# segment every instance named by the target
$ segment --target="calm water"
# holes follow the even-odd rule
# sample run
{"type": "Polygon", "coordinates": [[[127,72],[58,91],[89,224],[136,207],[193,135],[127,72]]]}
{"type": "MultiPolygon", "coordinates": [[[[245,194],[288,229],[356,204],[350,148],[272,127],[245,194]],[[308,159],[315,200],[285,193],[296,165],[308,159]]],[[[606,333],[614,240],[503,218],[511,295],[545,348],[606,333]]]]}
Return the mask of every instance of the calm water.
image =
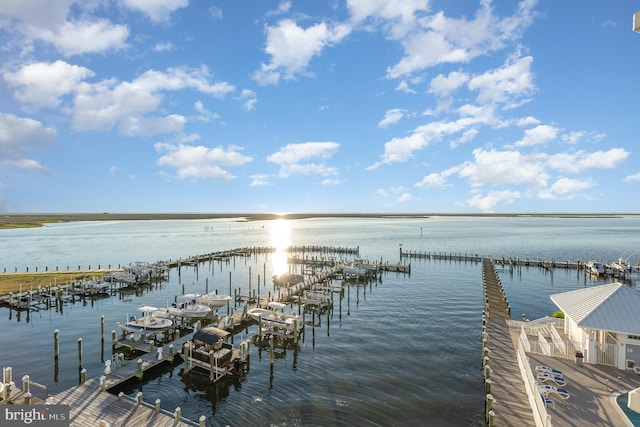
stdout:
{"type": "MultiPolygon", "coordinates": [[[[349,285],[341,299],[336,294],[334,311],[305,326],[299,349],[281,352],[271,366],[268,354],[253,346],[250,370],[246,377],[212,385],[194,375],[182,377],[182,363],[153,374],[125,390],[133,396],[140,389],[148,402],[160,398],[164,408],[172,411],[179,405],[188,419],[206,415],[209,425],[256,426],[367,425],[483,425],[484,398],[480,354],[480,326],[482,299],[480,264],[413,259],[411,275],[387,273],[380,280],[365,286],[349,285]]],[[[360,248],[360,257],[399,263],[399,249],[505,257],[612,261],[623,255],[636,264],[640,248],[640,218],[634,217],[601,219],[511,218],[456,218],[434,217],[421,219],[320,219],[263,222],[211,221],[143,221],[67,223],[26,230],[0,230],[0,271],[58,269],[125,265],[137,261],[167,260],[247,246],[323,245],[360,248]]],[[[206,287],[228,295],[230,274],[233,289],[259,288],[262,295],[272,290],[271,275],[288,269],[283,253],[239,259],[230,264],[206,263],[195,269],[172,270],[169,281],[135,293],[66,305],[61,313],[53,310],[19,314],[0,308],[0,366],[13,366],[15,379],[27,374],[35,381],[47,384],[53,394],[78,383],[77,340],[83,338],[84,364],[89,377],[98,377],[111,354],[109,332],[142,304],[164,306],[183,291],[204,292],[206,287]],[[60,329],[62,355],[57,379],[53,370],[53,330],[60,329]],[[104,316],[108,344],[103,348],[100,338],[100,316],[104,316]]],[[[551,273],[533,267],[513,270],[497,268],[516,318],[523,314],[532,319],[551,314],[555,309],[548,295],[598,283],[574,271],[556,270],[551,273]]],[[[255,326],[234,337],[235,342],[258,333],[255,326]]]]}

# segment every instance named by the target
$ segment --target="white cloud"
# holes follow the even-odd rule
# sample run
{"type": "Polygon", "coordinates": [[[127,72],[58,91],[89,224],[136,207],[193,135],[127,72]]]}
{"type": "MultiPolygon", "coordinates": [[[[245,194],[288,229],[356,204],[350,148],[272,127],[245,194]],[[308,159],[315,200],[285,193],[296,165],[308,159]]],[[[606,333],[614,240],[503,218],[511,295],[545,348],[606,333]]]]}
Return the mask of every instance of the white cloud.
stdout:
{"type": "Polygon", "coordinates": [[[170,42],[159,42],[154,45],[153,50],[157,52],[169,52],[173,50],[174,48],[174,44],[170,42]]]}
{"type": "MultiPolygon", "coordinates": [[[[396,26],[390,25],[389,35],[392,39],[399,40],[404,48],[405,54],[399,63],[387,69],[387,76],[392,79],[412,74],[443,63],[458,63],[467,62],[476,57],[503,48],[507,42],[512,43],[518,40],[523,32],[532,22],[532,10],[536,0],[524,0],[519,5],[515,13],[511,16],[500,18],[493,15],[490,1],[483,1],[473,20],[448,18],[441,12],[428,16],[424,16],[414,20],[416,11],[420,10],[424,15],[430,2],[406,2],[410,4],[400,10],[411,12],[402,14],[405,21],[396,26]]],[[[389,20],[389,17],[377,12],[376,7],[380,2],[364,2],[368,6],[356,8],[357,13],[351,12],[361,20],[365,19],[360,15],[373,15],[389,20]]]]}
{"type": "Polygon", "coordinates": [[[280,15],[286,14],[289,11],[291,7],[291,1],[281,1],[278,5],[278,6],[276,10],[267,12],[267,16],[280,15]]]}
{"type": "Polygon", "coordinates": [[[161,117],[147,117],[147,115],[157,111],[162,101],[162,92],[190,89],[220,98],[236,89],[226,82],[210,83],[208,69],[169,68],[166,72],[151,70],[130,82],[118,82],[114,79],[106,80],[93,84],[84,83],[79,86],[74,105],[73,125],[76,130],[103,130],[117,127],[127,135],[147,134],[154,129],[150,125],[157,125],[157,132],[178,131],[184,123],[180,115],[174,114],[161,117]]]}
{"type": "Polygon", "coordinates": [[[325,47],[338,43],[351,31],[350,27],[341,24],[332,25],[322,22],[305,29],[297,25],[293,20],[287,19],[281,21],[275,26],[267,28],[267,37],[265,51],[272,58],[268,64],[262,64],[259,70],[254,71],[253,79],[262,85],[277,84],[281,78],[288,80],[300,75],[310,75],[306,68],[313,57],[320,55],[325,47]]]}
{"type": "Polygon", "coordinates": [[[453,135],[457,133],[463,132],[462,136],[454,145],[462,143],[475,137],[476,131],[470,129],[482,124],[499,126],[500,124],[493,115],[493,108],[489,106],[478,107],[468,106],[463,106],[458,111],[461,117],[459,119],[447,122],[445,121],[435,121],[419,127],[415,129],[411,135],[399,138],[393,138],[384,144],[384,153],[380,156],[381,160],[368,167],[367,170],[374,170],[384,164],[404,162],[412,158],[415,151],[420,150],[427,146],[432,142],[441,140],[443,137],[453,135]]]}
{"type": "Polygon", "coordinates": [[[545,169],[545,155],[525,155],[515,150],[507,151],[476,149],[473,152],[474,161],[466,163],[460,167],[459,175],[463,178],[467,178],[473,187],[478,187],[486,185],[526,185],[533,188],[544,188],[551,175],[545,169]]]}
{"type": "Polygon", "coordinates": [[[154,22],[166,22],[172,13],[181,8],[187,7],[189,3],[189,0],[120,0],[127,8],[141,12],[149,17],[150,20],[154,22]]]}
{"type": "Polygon", "coordinates": [[[401,38],[416,27],[416,21],[419,16],[428,11],[429,5],[429,0],[347,0],[347,6],[350,12],[351,20],[356,24],[366,24],[367,21],[375,24],[379,24],[395,39],[401,38]]]}
{"type": "Polygon", "coordinates": [[[184,116],[173,114],[163,117],[123,117],[118,127],[118,131],[122,134],[127,136],[144,135],[150,136],[151,135],[166,133],[178,133],[182,131],[186,120],[184,116]]]}
{"type": "Polygon", "coordinates": [[[31,159],[18,159],[14,160],[9,160],[1,162],[9,167],[11,167],[37,173],[47,174],[49,173],[48,169],[41,165],[38,161],[31,159]]]}
{"type": "Polygon", "coordinates": [[[397,123],[404,117],[405,110],[401,109],[391,109],[386,111],[385,116],[378,124],[378,127],[384,128],[397,123]]]}
{"type": "Polygon", "coordinates": [[[441,97],[448,96],[453,92],[468,82],[469,78],[468,74],[458,71],[454,71],[445,76],[440,74],[431,80],[429,87],[428,92],[436,94],[441,97]]]}
{"type": "Polygon", "coordinates": [[[55,129],[51,127],[47,127],[40,122],[29,118],[24,118],[9,114],[0,112],[0,160],[14,159],[19,159],[25,156],[30,149],[46,147],[57,137],[57,133],[55,129]]]}
{"type": "Polygon", "coordinates": [[[632,175],[630,175],[625,177],[623,181],[626,182],[640,182],[640,172],[637,173],[632,175]]]}
{"type": "Polygon", "coordinates": [[[257,102],[257,96],[255,92],[251,90],[247,89],[243,89],[240,94],[238,98],[243,104],[243,109],[246,111],[250,111],[254,109],[257,102]]]}
{"type": "Polygon", "coordinates": [[[28,1],[6,1],[0,2],[0,18],[4,28],[12,28],[15,38],[15,42],[27,50],[35,41],[43,41],[51,45],[65,56],[108,51],[125,48],[129,30],[127,26],[115,24],[105,19],[87,18],[97,6],[97,2],[82,2],[74,0],[32,0],[28,1]]]}
{"type": "Polygon", "coordinates": [[[177,145],[173,145],[164,143],[157,143],[154,147],[159,153],[166,153],[159,158],[157,162],[158,166],[167,166],[176,170],[176,176],[180,179],[189,179],[196,180],[200,178],[209,178],[221,181],[226,181],[235,178],[226,168],[241,166],[252,161],[251,157],[245,156],[240,153],[241,149],[235,146],[210,148],[203,146],[194,146],[181,144],[177,145]]]}
{"type": "Polygon", "coordinates": [[[414,185],[416,187],[422,188],[426,187],[431,188],[440,188],[445,186],[446,182],[446,178],[443,174],[435,173],[431,173],[426,175],[422,180],[414,185]]]}
{"type": "Polygon", "coordinates": [[[199,113],[195,120],[203,122],[208,122],[212,120],[217,120],[221,117],[217,113],[213,113],[206,109],[201,101],[196,101],[194,105],[194,109],[199,113]]]}
{"type": "Polygon", "coordinates": [[[74,92],[79,83],[85,79],[94,76],[94,72],[84,67],[70,64],[60,60],[51,63],[39,62],[24,65],[12,72],[6,72],[2,75],[9,87],[14,89],[14,98],[28,106],[53,108],[59,105],[63,96],[74,92]]]}
{"type": "Polygon", "coordinates": [[[587,190],[595,186],[595,183],[590,179],[574,179],[563,177],[556,180],[550,187],[546,188],[538,193],[538,197],[541,199],[549,199],[554,200],[561,199],[570,200],[582,194],[587,190]]]}
{"type": "Polygon", "coordinates": [[[322,185],[327,186],[333,185],[337,185],[341,183],[341,180],[337,179],[325,179],[322,181],[322,185]]]}
{"type": "Polygon", "coordinates": [[[491,213],[497,205],[503,203],[510,204],[522,197],[519,191],[510,191],[507,190],[503,191],[491,191],[484,196],[479,194],[474,195],[465,201],[465,205],[475,208],[486,213],[491,213]]]}
{"type": "Polygon", "coordinates": [[[513,100],[523,97],[529,96],[535,89],[531,67],[533,60],[531,56],[521,57],[516,55],[508,59],[508,60],[502,67],[488,71],[480,75],[472,77],[469,82],[468,86],[470,90],[478,91],[477,102],[481,104],[492,103],[503,103],[507,102],[512,103],[507,107],[514,107],[525,101],[514,102],[513,100]]]}
{"type": "Polygon", "coordinates": [[[97,21],[66,22],[61,26],[53,31],[43,31],[38,34],[39,38],[50,43],[65,56],[77,55],[81,54],[103,52],[116,49],[121,49],[125,47],[125,42],[129,35],[129,30],[126,26],[120,25],[115,25],[106,20],[95,20],[97,21]]]}
{"type": "Polygon", "coordinates": [[[259,174],[257,175],[252,175],[251,177],[251,181],[250,185],[251,187],[260,186],[266,186],[271,184],[269,175],[265,174],[259,174]]]}
{"type": "Polygon", "coordinates": [[[550,168],[566,173],[570,173],[577,174],[589,169],[612,169],[616,167],[626,160],[631,155],[625,148],[613,148],[606,151],[599,151],[593,152],[579,151],[571,153],[557,153],[549,156],[547,164],[550,168]]]}
{"type": "Polygon", "coordinates": [[[402,193],[397,199],[397,201],[401,203],[406,202],[413,200],[413,196],[409,193],[402,193]]]}
{"type": "Polygon", "coordinates": [[[340,145],[334,142],[307,142],[298,144],[290,144],[282,148],[277,152],[268,156],[267,161],[277,164],[280,168],[279,173],[279,177],[287,177],[293,175],[309,175],[313,174],[324,175],[333,175],[337,174],[337,170],[333,167],[326,165],[324,161],[331,158],[338,149],[340,145]],[[319,163],[312,162],[312,159],[320,159],[319,163]]]}
{"type": "Polygon", "coordinates": [[[539,125],[533,128],[525,130],[523,139],[514,143],[514,146],[519,147],[526,147],[540,145],[552,141],[556,139],[558,134],[558,130],[556,127],[548,125],[539,125]]]}

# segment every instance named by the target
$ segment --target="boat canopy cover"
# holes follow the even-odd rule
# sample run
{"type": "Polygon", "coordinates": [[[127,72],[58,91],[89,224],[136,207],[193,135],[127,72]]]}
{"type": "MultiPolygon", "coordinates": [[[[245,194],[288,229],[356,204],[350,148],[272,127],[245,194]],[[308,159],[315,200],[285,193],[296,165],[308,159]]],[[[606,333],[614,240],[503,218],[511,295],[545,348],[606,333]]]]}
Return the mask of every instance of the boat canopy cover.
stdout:
{"type": "Polygon", "coordinates": [[[221,339],[229,335],[229,332],[215,327],[206,327],[199,330],[194,334],[193,339],[201,341],[207,344],[213,344],[217,342],[221,339]]]}

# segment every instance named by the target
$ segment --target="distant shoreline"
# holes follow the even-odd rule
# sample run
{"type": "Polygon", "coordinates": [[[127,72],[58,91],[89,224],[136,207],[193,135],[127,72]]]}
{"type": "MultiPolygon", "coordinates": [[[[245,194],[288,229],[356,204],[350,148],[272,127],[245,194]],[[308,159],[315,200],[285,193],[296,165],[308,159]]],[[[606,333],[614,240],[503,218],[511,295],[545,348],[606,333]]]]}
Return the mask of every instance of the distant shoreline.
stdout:
{"type": "Polygon", "coordinates": [[[173,220],[206,219],[225,219],[242,218],[247,221],[286,219],[333,218],[419,218],[442,217],[543,217],[566,218],[613,218],[627,216],[638,216],[639,214],[615,213],[594,213],[588,214],[566,213],[511,213],[501,214],[493,213],[489,214],[475,213],[344,213],[296,213],[284,214],[262,213],[67,213],[53,214],[0,214],[0,229],[39,227],[47,223],[64,222],[96,221],[131,220],[173,220]]]}

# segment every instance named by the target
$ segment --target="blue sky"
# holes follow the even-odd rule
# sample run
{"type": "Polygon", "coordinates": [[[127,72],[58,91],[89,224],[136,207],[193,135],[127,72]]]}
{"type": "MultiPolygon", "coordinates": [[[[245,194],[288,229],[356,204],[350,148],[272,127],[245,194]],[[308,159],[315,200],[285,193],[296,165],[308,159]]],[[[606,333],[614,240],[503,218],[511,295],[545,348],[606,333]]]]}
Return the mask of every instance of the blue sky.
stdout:
{"type": "Polygon", "coordinates": [[[637,154],[640,34],[632,32],[632,16],[640,2],[523,0],[519,1],[343,0],[339,1],[189,0],[5,0],[0,3],[0,212],[18,213],[111,212],[283,212],[470,213],[639,212],[640,162],[637,154]]]}

